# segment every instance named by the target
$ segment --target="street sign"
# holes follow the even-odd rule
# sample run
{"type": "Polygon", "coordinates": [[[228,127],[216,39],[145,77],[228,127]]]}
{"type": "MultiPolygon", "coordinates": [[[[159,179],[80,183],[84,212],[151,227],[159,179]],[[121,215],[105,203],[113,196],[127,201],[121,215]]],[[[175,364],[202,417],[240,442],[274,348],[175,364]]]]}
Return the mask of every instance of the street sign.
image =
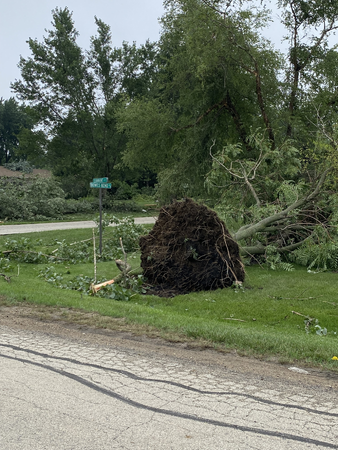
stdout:
{"type": "Polygon", "coordinates": [[[99,195],[99,199],[100,217],[100,221],[99,225],[100,231],[100,255],[102,255],[102,189],[111,189],[112,186],[111,183],[108,183],[108,178],[106,177],[102,177],[104,178],[94,178],[92,183],[91,181],[90,183],[90,187],[93,188],[100,188],[99,195]]]}
{"type": "Polygon", "coordinates": [[[95,183],[106,183],[108,182],[108,178],[106,177],[102,177],[104,178],[94,178],[93,181],[95,183]]]}
{"type": "Polygon", "coordinates": [[[90,187],[93,188],[98,188],[111,189],[112,186],[111,183],[101,182],[90,182],[90,187]]]}

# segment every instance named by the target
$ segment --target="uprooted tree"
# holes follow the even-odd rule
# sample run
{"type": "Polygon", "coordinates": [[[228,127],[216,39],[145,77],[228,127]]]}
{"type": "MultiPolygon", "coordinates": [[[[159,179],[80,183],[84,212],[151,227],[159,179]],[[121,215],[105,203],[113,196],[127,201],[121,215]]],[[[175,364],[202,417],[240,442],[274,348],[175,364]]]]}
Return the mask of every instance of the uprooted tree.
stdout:
{"type": "Polygon", "coordinates": [[[303,245],[305,241],[311,237],[316,226],[316,217],[311,215],[311,205],[318,195],[330,169],[323,172],[311,191],[302,196],[283,209],[254,223],[244,225],[231,235],[223,222],[214,211],[205,206],[188,199],[179,202],[175,201],[170,205],[161,209],[158,219],[152,231],[146,236],[140,237],[141,259],[141,266],[145,277],[155,288],[156,293],[166,295],[170,292],[174,294],[228,287],[235,283],[243,283],[245,273],[243,264],[240,258],[240,253],[251,256],[265,254],[269,246],[273,246],[275,253],[279,254],[291,252],[303,245]],[[254,245],[246,245],[253,237],[257,240],[254,245]]]}
{"type": "Polygon", "coordinates": [[[240,259],[239,247],[215,212],[203,205],[195,202],[190,198],[179,202],[176,201],[170,205],[161,209],[158,219],[150,233],[140,238],[141,256],[141,266],[145,277],[155,288],[157,294],[172,292],[184,294],[192,291],[209,290],[228,287],[235,283],[241,283],[244,279],[244,267],[240,259]]]}

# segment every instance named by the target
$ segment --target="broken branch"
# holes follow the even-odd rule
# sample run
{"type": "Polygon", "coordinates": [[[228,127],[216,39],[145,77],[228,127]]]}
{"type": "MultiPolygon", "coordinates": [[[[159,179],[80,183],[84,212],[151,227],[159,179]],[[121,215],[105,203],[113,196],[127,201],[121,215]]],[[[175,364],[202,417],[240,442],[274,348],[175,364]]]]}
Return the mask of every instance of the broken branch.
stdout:
{"type": "Polygon", "coordinates": [[[10,282],[10,277],[5,275],[5,274],[0,273],[0,276],[3,276],[7,282],[10,282]]]}

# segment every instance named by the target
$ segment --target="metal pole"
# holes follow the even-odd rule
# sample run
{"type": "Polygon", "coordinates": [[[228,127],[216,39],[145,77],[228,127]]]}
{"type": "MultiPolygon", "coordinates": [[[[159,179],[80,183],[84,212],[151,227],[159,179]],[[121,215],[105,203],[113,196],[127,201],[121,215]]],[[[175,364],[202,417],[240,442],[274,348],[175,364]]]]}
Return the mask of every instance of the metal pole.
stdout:
{"type": "Polygon", "coordinates": [[[102,188],[100,188],[99,197],[100,215],[100,245],[99,243],[100,257],[102,254],[102,188]]]}
{"type": "Polygon", "coordinates": [[[97,279],[97,272],[96,255],[96,250],[95,233],[95,229],[93,228],[93,252],[94,270],[94,283],[93,283],[95,286],[97,279]]]}

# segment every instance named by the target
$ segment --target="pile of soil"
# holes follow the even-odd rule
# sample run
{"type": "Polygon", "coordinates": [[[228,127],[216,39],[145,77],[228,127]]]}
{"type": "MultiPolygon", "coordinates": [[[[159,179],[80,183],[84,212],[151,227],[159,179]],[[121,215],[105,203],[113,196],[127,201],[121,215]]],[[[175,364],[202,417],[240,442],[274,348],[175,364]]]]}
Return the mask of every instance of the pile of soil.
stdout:
{"type": "Polygon", "coordinates": [[[154,293],[164,296],[170,296],[204,290],[212,290],[231,286],[235,282],[243,282],[245,274],[243,265],[240,259],[238,244],[233,240],[224,223],[211,209],[190,199],[186,199],[183,201],[174,203],[161,209],[157,220],[151,232],[146,236],[140,237],[141,257],[141,265],[144,275],[151,287],[148,293],[154,293]]]}

